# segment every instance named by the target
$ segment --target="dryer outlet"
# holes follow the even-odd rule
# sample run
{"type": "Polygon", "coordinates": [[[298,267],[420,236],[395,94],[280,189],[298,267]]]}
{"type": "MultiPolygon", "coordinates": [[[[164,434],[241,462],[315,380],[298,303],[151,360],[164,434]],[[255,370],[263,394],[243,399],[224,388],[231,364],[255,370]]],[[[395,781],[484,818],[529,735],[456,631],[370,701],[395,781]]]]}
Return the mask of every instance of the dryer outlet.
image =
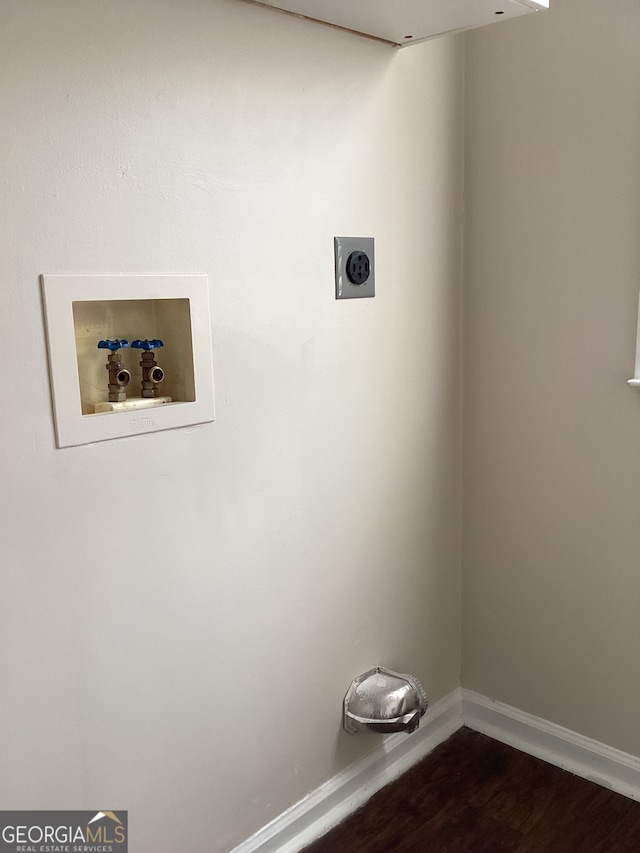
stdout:
{"type": "Polygon", "coordinates": [[[371,297],[375,296],[374,237],[334,237],[335,273],[335,291],[336,299],[371,297]]]}

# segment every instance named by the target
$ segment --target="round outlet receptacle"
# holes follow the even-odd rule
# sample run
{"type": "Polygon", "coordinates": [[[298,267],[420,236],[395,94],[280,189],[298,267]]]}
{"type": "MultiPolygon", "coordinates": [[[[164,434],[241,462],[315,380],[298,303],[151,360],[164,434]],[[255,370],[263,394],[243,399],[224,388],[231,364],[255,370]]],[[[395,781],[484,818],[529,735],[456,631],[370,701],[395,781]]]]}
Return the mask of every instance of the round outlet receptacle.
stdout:
{"type": "Polygon", "coordinates": [[[350,254],[347,260],[346,267],[346,272],[349,279],[353,284],[360,285],[365,283],[369,277],[370,273],[370,261],[368,255],[362,251],[355,251],[350,254]]]}

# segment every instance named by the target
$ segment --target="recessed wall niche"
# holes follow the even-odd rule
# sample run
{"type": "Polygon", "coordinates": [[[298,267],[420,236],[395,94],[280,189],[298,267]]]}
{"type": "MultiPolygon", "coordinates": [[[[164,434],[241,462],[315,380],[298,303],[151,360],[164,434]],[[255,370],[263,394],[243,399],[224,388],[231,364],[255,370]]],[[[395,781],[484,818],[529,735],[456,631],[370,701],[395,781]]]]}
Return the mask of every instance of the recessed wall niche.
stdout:
{"type": "MultiPolygon", "coordinates": [[[[128,345],[117,350],[119,359],[132,377],[125,389],[127,402],[141,400],[141,350],[130,346],[136,340],[158,340],[163,344],[153,352],[164,375],[158,386],[160,393],[159,400],[170,397],[172,402],[194,402],[195,398],[190,303],[188,299],[154,299],[150,300],[103,300],[73,302],[72,306],[82,415],[94,415],[107,400],[108,392],[107,350],[96,347],[100,340],[126,339],[128,345]]],[[[151,407],[155,399],[149,397],[148,403],[151,407]]]]}
{"type": "Polygon", "coordinates": [[[47,330],[51,384],[58,447],[63,447],[206,422],[214,419],[211,334],[207,277],[203,275],[120,275],[116,276],[42,275],[42,282],[47,330]],[[125,380],[120,394],[110,397],[108,359],[112,352],[121,369],[117,375],[125,380]],[[157,366],[153,371],[153,392],[142,382],[150,376],[139,363],[151,358],[157,366]]]}

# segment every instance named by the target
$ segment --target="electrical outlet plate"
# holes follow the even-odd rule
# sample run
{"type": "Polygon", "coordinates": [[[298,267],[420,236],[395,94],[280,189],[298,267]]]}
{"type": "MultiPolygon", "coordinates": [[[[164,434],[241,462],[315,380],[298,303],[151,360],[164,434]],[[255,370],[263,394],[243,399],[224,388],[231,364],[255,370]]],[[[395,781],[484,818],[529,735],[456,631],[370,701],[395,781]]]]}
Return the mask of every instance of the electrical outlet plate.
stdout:
{"type": "Polygon", "coordinates": [[[374,238],[342,237],[334,237],[335,271],[335,291],[336,299],[375,297],[374,238]],[[358,284],[352,281],[348,273],[348,266],[349,258],[355,253],[361,253],[367,256],[369,264],[369,273],[365,282],[358,284]]]}
{"type": "Polygon", "coordinates": [[[66,447],[214,421],[214,399],[208,281],[206,275],[47,275],[42,276],[51,384],[58,447],[66,447]],[[98,339],[161,339],[165,344],[156,357],[166,376],[161,387],[166,397],[158,398],[150,408],[128,400],[140,378],[140,350],[121,349],[122,359],[133,378],[127,388],[127,404],[116,405],[113,411],[101,411],[99,403],[107,398],[106,355],[97,346],[98,339]]]}

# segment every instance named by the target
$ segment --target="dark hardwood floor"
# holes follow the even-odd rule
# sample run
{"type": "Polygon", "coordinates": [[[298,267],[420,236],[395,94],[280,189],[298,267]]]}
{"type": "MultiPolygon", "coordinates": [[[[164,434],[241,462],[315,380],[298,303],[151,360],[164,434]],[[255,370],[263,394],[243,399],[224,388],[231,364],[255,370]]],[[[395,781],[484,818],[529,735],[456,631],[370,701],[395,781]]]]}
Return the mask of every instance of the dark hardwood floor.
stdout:
{"type": "Polygon", "coordinates": [[[366,804],[343,823],[305,849],[304,853],[640,853],[640,804],[468,729],[461,729],[401,777],[374,795],[366,804]]]}

